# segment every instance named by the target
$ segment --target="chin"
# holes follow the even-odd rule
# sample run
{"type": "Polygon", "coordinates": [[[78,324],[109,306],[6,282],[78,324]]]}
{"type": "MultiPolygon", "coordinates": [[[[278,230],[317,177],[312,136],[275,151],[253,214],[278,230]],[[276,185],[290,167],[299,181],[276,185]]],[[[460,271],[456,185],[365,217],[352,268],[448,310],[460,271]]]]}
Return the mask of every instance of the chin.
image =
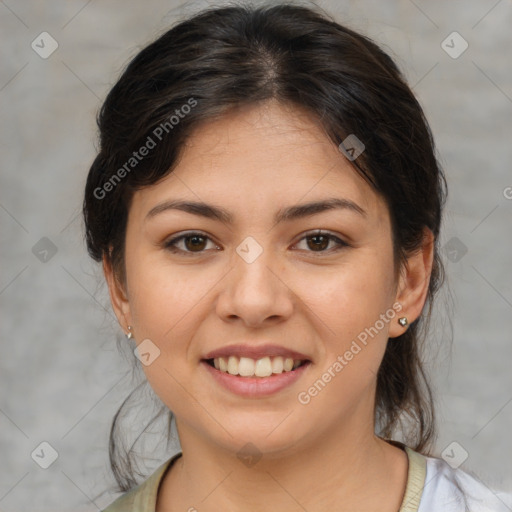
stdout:
{"type": "Polygon", "coordinates": [[[301,439],[307,436],[306,432],[300,432],[297,425],[291,425],[286,416],[290,413],[269,414],[263,419],[260,413],[252,412],[245,419],[243,413],[237,421],[226,422],[228,433],[220,427],[215,429],[219,435],[216,440],[212,435],[211,441],[220,445],[226,450],[235,453],[238,457],[246,452],[255,452],[254,456],[263,455],[273,458],[278,458],[288,453],[295,452],[301,444],[301,439]]]}

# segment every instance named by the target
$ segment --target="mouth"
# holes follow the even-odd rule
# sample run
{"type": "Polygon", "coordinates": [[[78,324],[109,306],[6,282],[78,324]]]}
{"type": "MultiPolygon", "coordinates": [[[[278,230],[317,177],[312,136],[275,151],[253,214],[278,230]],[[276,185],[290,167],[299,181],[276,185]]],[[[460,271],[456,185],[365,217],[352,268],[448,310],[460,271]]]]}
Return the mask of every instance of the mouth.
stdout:
{"type": "Polygon", "coordinates": [[[233,356],[218,357],[201,360],[220,372],[234,376],[253,378],[261,378],[276,377],[284,373],[293,372],[302,367],[311,363],[309,359],[296,359],[291,357],[275,356],[266,356],[256,359],[248,357],[240,357],[232,355],[233,356]]]}
{"type": "Polygon", "coordinates": [[[260,399],[272,396],[292,386],[307,373],[312,362],[306,359],[296,359],[279,356],[265,356],[254,359],[248,357],[228,356],[220,356],[214,358],[202,359],[201,364],[206,371],[217,385],[231,393],[247,399],[260,399]]]}
{"type": "Polygon", "coordinates": [[[306,375],[313,362],[308,356],[302,353],[282,346],[271,344],[258,345],[240,344],[231,344],[214,350],[204,355],[200,362],[214,382],[229,392],[245,398],[264,398],[278,393],[293,386],[302,376],[306,375]]]}

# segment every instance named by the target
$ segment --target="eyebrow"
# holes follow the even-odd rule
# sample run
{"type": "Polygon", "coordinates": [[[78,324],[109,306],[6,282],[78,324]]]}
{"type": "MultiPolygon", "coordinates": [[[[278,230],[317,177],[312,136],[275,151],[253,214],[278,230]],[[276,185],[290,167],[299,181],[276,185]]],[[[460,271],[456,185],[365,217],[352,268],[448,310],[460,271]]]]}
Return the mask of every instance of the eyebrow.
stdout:
{"type": "MultiPolygon", "coordinates": [[[[279,223],[307,217],[331,210],[338,209],[352,211],[366,218],[367,212],[361,207],[351,200],[339,198],[329,198],[324,200],[295,205],[280,209],[276,214],[274,218],[275,224],[279,223]]],[[[227,210],[221,207],[202,202],[179,200],[168,200],[152,208],[147,214],[145,220],[148,220],[165,211],[172,210],[179,210],[207,218],[220,221],[226,224],[233,224],[234,216],[227,210]]]]}

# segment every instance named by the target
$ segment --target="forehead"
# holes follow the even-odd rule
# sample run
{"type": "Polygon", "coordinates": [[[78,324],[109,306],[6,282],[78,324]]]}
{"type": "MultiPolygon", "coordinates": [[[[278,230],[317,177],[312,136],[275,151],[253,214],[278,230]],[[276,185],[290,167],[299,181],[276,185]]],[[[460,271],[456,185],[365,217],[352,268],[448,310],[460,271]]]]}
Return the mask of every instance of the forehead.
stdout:
{"type": "Polygon", "coordinates": [[[261,104],[245,106],[213,120],[208,120],[198,127],[186,141],[178,163],[168,176],[156,184],[135,193],[132,207],[141,214],[148,211],[158,202],[178,197],[217,203],[229,203],[233,208],[256,212],[262,208],[275,210],[282,204],[305,202],[336,196],[352,200],[365,210],[380,216],[386,208],[384,202],[358,173],[333,142],[329,139],[316,119],[308,112],[297,107],[270,101],[261,104]]]}

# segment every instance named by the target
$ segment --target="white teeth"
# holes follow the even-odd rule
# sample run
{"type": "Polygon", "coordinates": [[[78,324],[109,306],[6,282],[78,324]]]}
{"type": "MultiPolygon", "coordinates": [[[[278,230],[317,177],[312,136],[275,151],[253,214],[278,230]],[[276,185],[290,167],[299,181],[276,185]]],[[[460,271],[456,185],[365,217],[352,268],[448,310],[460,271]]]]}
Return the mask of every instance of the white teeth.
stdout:
{"type": "Polygon", "coordinates": [[[280,356],[272,358],[272,372],[278,374],[283,372],[284,365],[283,358],[280,356]]]}
{"type": "Polygon", "coordinates": [[[280,356],[272,357],[266,356],[257,360],[246,357],[229,356],[229,358],[221,357],[213,359],[214,366],[217,370],[234,375],[239,375],[243,377],[268,377],[274,374],[280,374],[284,372],[288,372],[293,370],[300,366],[303,361],[290,358],[284,358],[280,356]]]}
{"type": "Polygon", "coordinates": [[[250,376],[254,375],[255,371],[255,364],[254,360],[249,358],[243,357],[241,357],[238,366],[238,374],[241,376],[250,376]]]}
{"type": "Polygon", "coordinates": [[[238,358],[234,356],[230,356],[228,360],[228,365],[227,372],[233,375],[238,375],[238,370],[239,362],[238,358]]]}
{"type": "Polygon", "coordinates": [[[271,375],[272,375],[272,368],[271,361],[269,357],[264,357],[264,358],[257,360],[256,363],[254,373],[257,377],[267,377],[271,375]]]}

